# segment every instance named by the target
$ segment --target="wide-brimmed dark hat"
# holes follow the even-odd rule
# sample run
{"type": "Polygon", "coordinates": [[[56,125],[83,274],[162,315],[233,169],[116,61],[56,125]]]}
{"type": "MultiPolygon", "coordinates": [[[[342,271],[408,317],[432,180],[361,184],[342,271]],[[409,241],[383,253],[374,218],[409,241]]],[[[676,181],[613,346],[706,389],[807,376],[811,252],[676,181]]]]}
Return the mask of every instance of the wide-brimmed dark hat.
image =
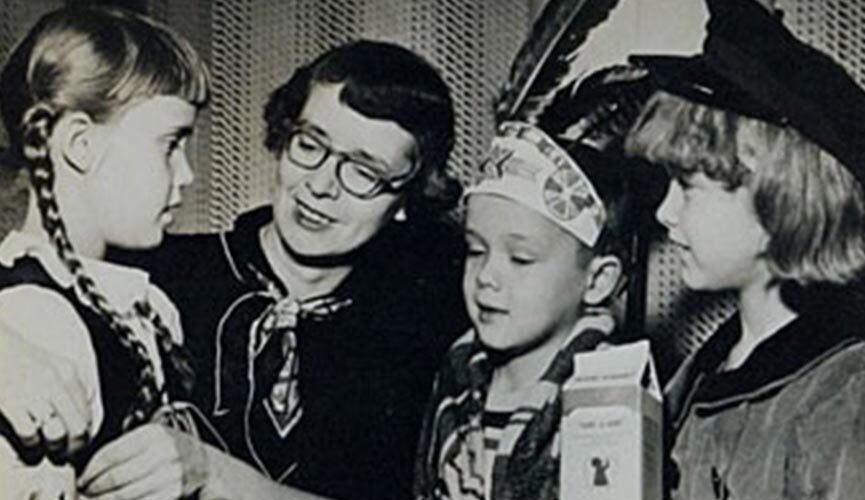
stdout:
{"type": "Polygon", "coordinates": [[[662,88],[691,100],[793,128],[834,156],[865,186],[865,91],[829,56],[797,39],[782,23],[780,18],[753,0],[707,0],[710,13],[703,53],[695,58],[683,58],[656,56],[632,57],[633,62],[649,68],[656,76],[662,88]]]}

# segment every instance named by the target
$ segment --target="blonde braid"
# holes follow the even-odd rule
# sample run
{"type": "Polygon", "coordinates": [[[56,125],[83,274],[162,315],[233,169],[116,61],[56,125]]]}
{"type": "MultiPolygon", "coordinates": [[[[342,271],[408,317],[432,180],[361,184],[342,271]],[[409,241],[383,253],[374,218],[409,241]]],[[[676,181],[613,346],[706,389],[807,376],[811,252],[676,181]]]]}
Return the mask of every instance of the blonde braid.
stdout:
{"type": "Polygon", "coordinates": [[[44,104],[36,104],[24,114],[22,135],[24,158],[28,168],[43,226],[54,246],[61,261],[73,276],[75,287],[84,304],[108,321],[111,329],[116,332],[121,345],[132,355],[137,373],[138,389],[138,398],[124,421],[124,427],[129,428],[147,421],[159,406],[161,392],[156,381],[154,365],[144,345],[137,337],[125,317],[112,308],[91,277],[86,275],[81,261],[74,252],[53,191],[54,173],[48,150],[47,141],[58,115],[51,107],[44,104]]]}
{"type": "Polygon", "coordinates": [[[180,398],[186,398],[191,394],[195,377],[195,373],[185,351],[173,342],[170,330],[164,322],[159,314],[148,301],[139,301],[134,304],[134,310],[140,317],[147,320],[152,325],[162,361],[168,363],[165,367],[167,384],[170,395],[180,398]]]}

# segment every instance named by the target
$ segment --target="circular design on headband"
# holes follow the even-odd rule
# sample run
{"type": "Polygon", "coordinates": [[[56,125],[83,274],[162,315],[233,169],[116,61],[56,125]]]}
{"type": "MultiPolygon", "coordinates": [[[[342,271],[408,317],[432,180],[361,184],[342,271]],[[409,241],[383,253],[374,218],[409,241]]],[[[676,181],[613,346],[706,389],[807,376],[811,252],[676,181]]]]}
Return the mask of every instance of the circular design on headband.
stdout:
{"type": "Polygon", "coordinates": [[[548,176],[544,184],[542,194],[548,210],[557,218],[565,221],[573,219],[583,210],[592,205],[591,192],[581,177],[569,167],[560,167],[548,176]]]}

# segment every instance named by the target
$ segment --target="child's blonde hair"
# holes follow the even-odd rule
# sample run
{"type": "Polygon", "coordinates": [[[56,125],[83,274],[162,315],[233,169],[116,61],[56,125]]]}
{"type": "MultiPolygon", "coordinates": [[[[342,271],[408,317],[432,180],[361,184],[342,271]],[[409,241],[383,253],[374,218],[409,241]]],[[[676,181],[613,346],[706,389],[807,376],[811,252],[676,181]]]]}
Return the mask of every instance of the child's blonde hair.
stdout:
{"type": "MultiPolygon", "coordinates": [[[[137,403],[127,418],[126,425],[130,426],[147,420],[159,405],[160,399],[152,361],[130,326],[131,319],[113,308],[92,278],[87,275],[71,244],[54,195],[54,167],[51,161],[48,140],[58,119],[67,111],[84,111],[97,123],[103,123],[143,99],[160,95],[178,96],[198,107],[204,106],[209,99],[209,77],[205,66],[189,43],[164,26],[142,16],[115,8],[91,6],[57,10],[42,17],[13,51],[0,76],[0,111],[10,139],[12,156],[16,166],[28,168],[43,226],[61,260],[75,279],[75,286],[85,305],[103,317],[117,333],[119,340],[136,361],[139,385],[137,403]]],[[[149,303],[141,302],[135,305],[135,315],[152,323],[161,353],[165,359],[170,391],[189,391],[192,374],[188,362],[173,344],[168,329],[149,303]]]]}
{"type": "Polygon", "coordinates": [[[766,258],[775,278],[805,285],[819,283],[843,284],[860,277],[865,267],[865,194],[861,185],[838,160],[794,129],[688,101],[668,93],[658,92],[648,103],[630,133],[625,146],[628,153],[666,167],[673,178],[701,172],[732,190],[745,185],[753,195],[754,209],[760,223],[770,236],[766,258]]]}

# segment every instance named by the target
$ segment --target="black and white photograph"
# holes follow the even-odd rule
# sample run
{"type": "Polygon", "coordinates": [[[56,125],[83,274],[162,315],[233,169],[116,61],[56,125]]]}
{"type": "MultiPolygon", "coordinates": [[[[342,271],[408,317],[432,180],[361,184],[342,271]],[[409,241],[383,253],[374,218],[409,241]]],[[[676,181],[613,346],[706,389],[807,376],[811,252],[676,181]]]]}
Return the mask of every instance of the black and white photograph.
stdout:
{"type": "Polygon", "coordinates": [[[865,0],[0,0],[0,500],[852,500],[865,498],[865,0]]]}

